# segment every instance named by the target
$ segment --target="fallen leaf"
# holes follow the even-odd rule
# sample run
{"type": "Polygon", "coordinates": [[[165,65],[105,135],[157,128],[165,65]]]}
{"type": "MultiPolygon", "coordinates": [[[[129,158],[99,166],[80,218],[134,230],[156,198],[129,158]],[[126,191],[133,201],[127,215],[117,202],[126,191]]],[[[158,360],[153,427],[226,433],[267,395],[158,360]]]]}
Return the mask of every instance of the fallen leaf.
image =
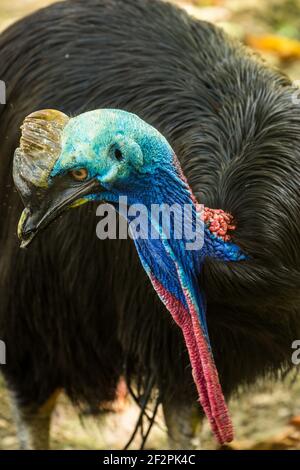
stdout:
{"type": "Polygon", "coordinates": [[[298,428],[299,427],[300,429],[300,415],[298,416],[293,417],[290,421],[290,424],[298,428]]]}
{"type": "Polygon", "coordinates": [[[283,60],[296,59],[300,59],[300,41],[281,36],[271,35],[256,36],[252,35],[247,35],[245,39],[246,44],[254,48],[261,51],[273,53],[280,57],[283,60]]]}

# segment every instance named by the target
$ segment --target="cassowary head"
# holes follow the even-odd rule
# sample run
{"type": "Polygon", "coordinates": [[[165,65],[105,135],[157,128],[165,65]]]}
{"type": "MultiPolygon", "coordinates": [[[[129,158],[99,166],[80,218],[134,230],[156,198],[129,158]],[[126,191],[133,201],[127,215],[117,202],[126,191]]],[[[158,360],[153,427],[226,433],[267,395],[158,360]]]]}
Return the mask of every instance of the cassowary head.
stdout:
{"type": "MultiPolygon", "coordinates": [[[[174,154],[167,141],[153,128],[134,115],[122,111],[100,110],[83,114],[71,120],[62,113],[50,110],[32,113],[25,119],[20,147],[15,154],[14,177],[27,209],[23,216],[20,228],[24,246],[31,241],[35,234],[66,208],[92,200],[103,200],[116,203],[122,195],[127,197],[129,203],[145,202],[145,197],[151,186],[151,181],[167,169],[172,173],[174,154]]],[[[155,183],[165,185],[161,176],[155,183]]]]}
{"type": "MultiPolygon", "coordinates": [[[[145,226],[139,228],[139,235],[133,238],[143,266],[159,296],[182,331],[189,354],[193,376],[202,406],[211,424],[212,429],[221,444],[233,438],[232,426],[219,382],[210,345],[206,322],[205,299],[198,280],[204,258],[209,255],[228,261],[243,261],[245,257],[238,247],[230,241],[231,217],[220,210],[205,209],[203,213],[186,181],[174,152],[164,137],[155,129],[134,115],[120,110],[97,110],[83,114],[71,119],[59,111],[45,110],[30,114],[23,123],[20,146],[16,151],[14,161],[14,179],[25,206],[19,225],[18,232],[24,246],[28,245],[37,233],[68,208],[77,206],[91,200],[108,201],[120,210],[118,204],[120,196],[126,197],[128,206],[139,205],[140,210],[145,209],[145,226]],[[166,209],[172,207],[173,212],[172,227],[167,234],[158,217],[153,216],[153,204],[166,209]],[[190,248],[191,233],[199,237],[202,243],[195,243],[190,248]],[[174,228],[176,220],[181,230],[180,237],[174,228]],[[185,230],[187,225],[191,227],[188,235],[185,230]]],[[[125,215],[130,222],[129,209],[125,215]]]]}

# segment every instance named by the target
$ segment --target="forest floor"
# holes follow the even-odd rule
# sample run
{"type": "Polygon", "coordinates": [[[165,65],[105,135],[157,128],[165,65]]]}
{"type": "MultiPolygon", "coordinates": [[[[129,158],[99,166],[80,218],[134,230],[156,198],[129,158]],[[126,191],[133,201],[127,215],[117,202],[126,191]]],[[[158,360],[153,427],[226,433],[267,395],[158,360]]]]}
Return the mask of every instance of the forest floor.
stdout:
{"type": "MultiPolygon", "coordinates": [[[[265,450],[269,449],[280,450],[300,449],[300,379],[293,383],[290,377],[282,383],[268,382],[252,388],[231,400],[230,408],[235,430],[235,439],[228,448],[236,450],[265,450]]],[[[122,449],[129,439],[138,418],[138,409],[129,399],[123,410],[115,413],[111,412],[100,415],[96,418],[80,414],[63,394],[59,399],[53,417],[51,439],[51,447],[55,449],[122,449]]],[[[0,382],[0,450],[17,448],[16,430],[12,419],[9,399],[4,384],[0,382]]],[[[167,438],[161,408],[149,438],[146,448],[151,449],[167,449],[167,438]]],[[[207,421],[199,437],[202,449],[215,449],[216,445],[211,435],[207,421]]],[[[131,448],[139,448],[140,440],[138,435],[131,448]]]]}
{"type": "MultiPolygon", "coordinates": [[[[300,0],[204,0],[172,0],[197,18],[214,22],[263,54],[267,62],[282,69],[295,80],[300,79],[300,0]]],[[[282,383],[267,382],[249,390],[231,401],[230,405],[236,433],[236,440],[231,444],[230,449],[300,449],[300,378],[293,383],[290,376],[282,383]]],[[[129,401],[122,412],[101,414],[97,419],[86,416],[79,416],[66,397],[62,395],[54,412],[52,431],[52,448],[63,449],[120,449],[125,445],[135,425],[138,415],[138,409],[129,401]]],[[[4,29],[19,18],[42,6],[46,6],[56,0],[0,0],[0,30],[4,29]]],[[[4,385],[0,377],[0,449],[17,449],[17,441],[8,398],[4,385]]],[[[146,447],[162,449],[168,447],[161,409],[146,447]]],[[[215,448],[206,422],[202,434],[202,448],[215,448]]],[[[134,447],[139,446],[139,439],[134,442],[134,447]]]]}

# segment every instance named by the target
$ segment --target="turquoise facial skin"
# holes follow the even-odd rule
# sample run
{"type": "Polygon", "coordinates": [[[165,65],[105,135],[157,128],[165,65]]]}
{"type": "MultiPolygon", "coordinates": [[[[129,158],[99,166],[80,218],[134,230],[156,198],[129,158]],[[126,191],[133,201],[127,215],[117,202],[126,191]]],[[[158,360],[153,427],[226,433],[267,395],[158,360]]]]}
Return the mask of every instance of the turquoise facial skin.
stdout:
{"type": "MultiPolygon", "coordinates": [[[[51,179],[75,169],[84,168],[88,171],[88,178],[97,178],[102,186],[110,190],[114,187],[137,187],[141,177],[145,178],[154,174],[159,168],[168,166],[171,172],[174,158],[174,153],[167,141],[158,131],[134,115],[120,110],[97,110],[82,114],[70,120],[64,129],[62,135],[62,151],[51,172],[49,184],[51,184],[51,179]]],[[[89,195],[87,199],[103,199],[103,195],[89,195]]]]}

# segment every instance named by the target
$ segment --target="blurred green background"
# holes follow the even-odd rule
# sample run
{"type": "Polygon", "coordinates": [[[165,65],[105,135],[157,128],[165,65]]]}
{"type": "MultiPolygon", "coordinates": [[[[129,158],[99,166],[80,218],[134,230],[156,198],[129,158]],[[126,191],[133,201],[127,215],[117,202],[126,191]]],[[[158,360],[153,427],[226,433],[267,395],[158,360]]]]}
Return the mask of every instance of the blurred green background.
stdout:
{"type": "MultiPolygon", "coordinates": [[[[197,18],[215,23],[263,55],[268,63],[283,70],[294,80],[300,80],[300,0],[172,0],[197,18]]],[[[233,399],[230,406],[236,431],[236,439],[230,447],[234,449],[300,449],[300,380],[294,380],[289,376],[282,385],[270,382],[261,384],[233,399]]],[[[99,415],[97,420],[83,414],[79,415],[62,394],[53,417],[52,447],[62,449],[81,449],[122,448],[128,439],[137,419],[138,409],[128,400],[115,406],[116,410],[99,415]]],[[[58,0],[0,0],[0,30],[4,29],[21,17],[39,8],[53,3],[58,0]]],[[[16,449],[17,445],[14,426],[11,416],[9,402],[4,385],[0,378],[0,449],[16,449]]],[[[148,448],[166,448],[167,443],[164,423],[161,410],[148,443],[148,448]]],[[[203,448],[214,448],[214,442],[210,437],[210,433],[206,422],[204,426],[202,442],[203,448]]],[[[134,442],[134,447],[138,446],[138,439],[134,442]]]]}

